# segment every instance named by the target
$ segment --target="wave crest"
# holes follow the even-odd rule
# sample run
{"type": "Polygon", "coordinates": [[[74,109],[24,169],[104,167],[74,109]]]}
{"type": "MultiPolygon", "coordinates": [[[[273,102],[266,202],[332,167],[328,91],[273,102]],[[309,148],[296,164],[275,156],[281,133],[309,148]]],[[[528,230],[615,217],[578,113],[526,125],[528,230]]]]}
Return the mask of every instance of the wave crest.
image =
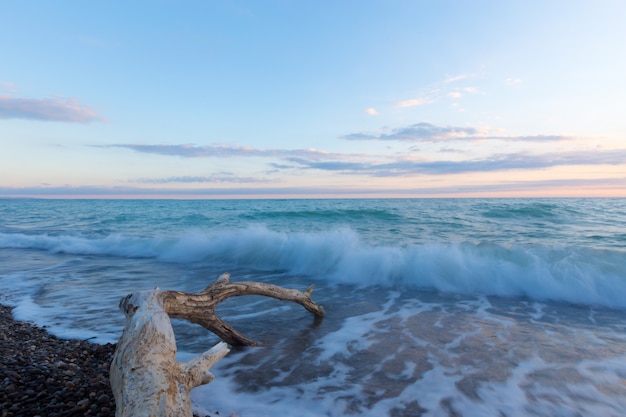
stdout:
{"type": "Polygon", "coordinates": [[[251,226],[244,229],[209,232],[191,231],[168,237],[134,237],[115,234],[100,238],[64,235],[60,236],[16,234],[0,234],[0,248],[23,248],[70,254],[152,258],[158,261],[182,263],[205,262],[272,271],[281,270],[291,274],[309,275],[317,279],[366,287],[375,286],[434,290],[454,293],[528,297],[539,300],[553,300],[626,309],[626,258],[622,251],[592,249],[570,246],[523,245],[507,247],[490,243],[433,243],[376,246],[363,241],[355,231],[347,227],[312,233],[292,233],[272,231],[263,226],[251,226]]]}

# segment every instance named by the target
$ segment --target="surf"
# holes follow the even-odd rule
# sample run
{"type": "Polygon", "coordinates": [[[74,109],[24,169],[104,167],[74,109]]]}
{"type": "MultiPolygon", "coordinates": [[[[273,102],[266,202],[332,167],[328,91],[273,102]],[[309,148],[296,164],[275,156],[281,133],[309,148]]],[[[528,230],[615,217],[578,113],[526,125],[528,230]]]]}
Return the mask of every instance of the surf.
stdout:
{"type": "Polygon", "coordinates": [[[341,227],[319,232],[296,232],[274,231],[262,225],[251,225],[243,229],[212,231],[190,230],[169,236],[142,237],[114,234],[99,238],[68,234],[54,236],[47,234],[0,234],[0,248],[31,249],[55,253],[153,259],[159,262],[211,264],[217,268],[238,267],[267,272],[279,271],[293,275],[304,275],[332,283],[354,285],[360,287],[406,288],[463,294],[523,297],[541,301],[550,300],[626,309],[626,258],[623,251],[562,245],[521,244],[505,245],[488,242],[435,242],[407,244],[401,241],[394,244],[378,245],[366,241],[351,227],[341,227]]]}

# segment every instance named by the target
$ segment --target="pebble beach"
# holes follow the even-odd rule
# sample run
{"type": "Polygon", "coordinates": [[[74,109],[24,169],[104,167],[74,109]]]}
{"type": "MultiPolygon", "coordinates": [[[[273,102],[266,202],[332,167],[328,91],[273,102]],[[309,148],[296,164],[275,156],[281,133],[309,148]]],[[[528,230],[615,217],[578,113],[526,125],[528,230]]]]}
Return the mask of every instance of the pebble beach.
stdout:
{"type": "MultiPolygon", "coordinates": [[[[46,330],[28,323],[14,320],[11,307],[0,305],[0,417],[59,417],[63,416],[104,417],[114,417],[116,407],[109,381],[109,369],[116,345],[111,343],[103,344],[92,343],[86,340],[70,340],[62,339],[50,334],[46,330]]],[[[220,411],[214,411],[201,417],[220,417],[220,411]]],[[[237,416],[233,412],[229,416],[237,416]]]]}
{"type": "Polygon", "coordinates": [[[0,306],[0,417],[54,416],[91,416],[106,417],[115,415],[115,404],[109,383],[109,365],[115,349],[115,344],[102,345],[79,340],[66,340],[58,338],[31,324],[14,320],[10,307],[0,306]]]}

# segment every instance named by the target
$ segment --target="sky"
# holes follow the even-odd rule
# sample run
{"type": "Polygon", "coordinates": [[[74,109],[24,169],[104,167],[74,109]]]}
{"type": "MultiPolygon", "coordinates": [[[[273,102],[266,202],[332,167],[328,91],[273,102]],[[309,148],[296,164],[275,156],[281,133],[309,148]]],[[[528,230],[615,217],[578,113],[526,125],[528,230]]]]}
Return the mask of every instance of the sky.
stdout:
{"type": "Polygon", "coordinates": [[[0,197],[93,198],[254,198],[461,197],[626,197],[626,24],[625,0],[455,0],[227,1],[213,0],[146,1],[4,0],[0,6],[0,197]]]}

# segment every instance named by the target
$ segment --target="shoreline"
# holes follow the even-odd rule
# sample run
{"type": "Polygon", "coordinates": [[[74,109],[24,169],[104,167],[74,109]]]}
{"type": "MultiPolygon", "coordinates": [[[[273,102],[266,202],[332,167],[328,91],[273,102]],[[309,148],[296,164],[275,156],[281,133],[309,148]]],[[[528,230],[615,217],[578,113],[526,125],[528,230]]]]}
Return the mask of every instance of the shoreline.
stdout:
{"type": "MultiPolygon", "coordinates": [[[[63,339],[49,333],[45,327],[41,328],[31,323],[16,320],[12,313],[13,308],[0,303],[0,417],[115,417],[116,407],[109,380],[109,369],[117,344],[98,344],[87,340],[63,339]]],[[[205,417],[220,416],[220,412],[202,413],[205,417]]]]}
{"type": "Polygon", "coordinates": [[[78,416],[115,417],[115,403],[109,382],[109,367],[116,345],[112,344],[101,345],[82,340],[61,339],[30,323],[15,320],[12,313],[13,308],[0,305],[0,350],[3,354],[0,358],[0,417],[25,416],[78,416]]]}

